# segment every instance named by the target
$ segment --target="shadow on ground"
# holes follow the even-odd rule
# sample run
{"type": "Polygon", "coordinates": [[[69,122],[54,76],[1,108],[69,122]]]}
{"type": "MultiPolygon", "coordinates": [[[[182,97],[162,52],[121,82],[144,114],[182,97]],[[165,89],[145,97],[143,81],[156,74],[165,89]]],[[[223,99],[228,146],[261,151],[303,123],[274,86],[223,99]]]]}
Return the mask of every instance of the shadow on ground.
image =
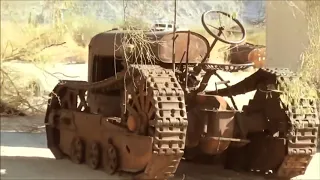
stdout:
{"type": "Polygon", "coordinates": [[[104,172],[92,170],[85,166],[86,165],[81,165],[73,164],[67,160],[57,160],[49,158],[39,157],[1,157],[1,179],[62,179],[121,179],[130,179],[126,178],[117,176],[108,178],[104,172]]]}
{"type": "MultiPolygon", "coordinates": [[[[132,174],[122,173],[114,176],[110,176],[104,172],[90,169],[88,166],[84,165],[73,164],[72,162],[66,159],[60,160],[55,160],[50,150],[46,148],[46,137],[45,133],[33,133],[11,132],[1,132],[1,179],[81,179],[132,179],[132,174]]],[[[189,162],[181,161],[174,180],[210,180],[214,179],[245,180],[250,180],[263,179],[256,176],[242,174],[227,170],[225,170],[221,167],[189,163],[189,162]]]]}
{"type": "MultiPolygon", "coordinates": [[[[29,133],[7,132],[1,132],[1,179],[79,179],[132,179],[132,175],[121,173],[120,175],[110,176],[104,172],[90,169],[88,166],[84,165],[73,164],[72,162],[66,159],[60,160],[55,160],[50,150],[46,148],[46,137],[45,133],[29,133]]],[[[181,162],[173,180],[211,180],[215,179],[224,180],[255,180],[274,179],[255,175],[248,173],[239,173],[234,171],[223,169],[223,166],[198,164],[182,161],[181,162]]],[[[316,171],[318,172],[319,165],[316,164],[311,167],[307,176],[302,178],[296,178],[299,179],[311,179],[316,176],[316,171]]],[[[320,157],[314,157],[315,159],[320,157]]]]}
{"type": "MultiPolygon", "coordinates": [[[[112,176],[107,174],[102,171],[96,170],[92,170],[85,165],[72,164],[69,160],[56,160],[51,158],[37,157],[18,157],[1,157],[1,179],[89,179],[116,179],[123,180],[132,179],[132,175],[122,173],[112,176]]],[[[255,180],[264,179],[259,177],[240,174],[234,172],[221,169],[217,167],[212,167],[200,165],[193,164],[182,162],[175,176],[174,180],[210,180],[214,179],[225,180],[255,180]]]]}
{"type": "Polygon", "coordinates": [[[197,164],[189,162],[182,161],[180,164],[175,176],[176,176],[176,179],[199,180],[211,180],[215,179],[224,180],[264,180],[264,178],[250,174],[243,173],[239,173],[234,171],[223,169],[223,167],[221,166],[213,165],[209,165],[197,164]]]}
{"type": "Polygon", "coordinates": [[[18,147],[26,147],[43,148],[47,148],[46,135],[45,133],[37,133],[17,132],[1,132],[1,146],[18,147]]]}

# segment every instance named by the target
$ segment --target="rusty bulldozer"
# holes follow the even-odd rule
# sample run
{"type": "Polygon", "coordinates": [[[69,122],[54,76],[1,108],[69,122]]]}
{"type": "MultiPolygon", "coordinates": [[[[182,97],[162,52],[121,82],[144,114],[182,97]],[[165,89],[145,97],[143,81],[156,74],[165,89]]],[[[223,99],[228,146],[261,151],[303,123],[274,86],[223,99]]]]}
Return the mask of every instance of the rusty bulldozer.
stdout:
{"type": "MultiPolygon", "coordinates": [[[[288,178],[303,174],[316,151],[319,119],[315,100],[309,97],[301,97],[298,103],[284,103],[281,97],[286,93],[278,89],[297,76],[288,69],[259,68],[256,72],[232,86],[218,72],[235,72],[254,66],[252,62],[236,64],[217,64],[209,62],[210,52],[218,41],[233,45],[242,43],[247,35],[242,24],[236,19],[231,19],[241,28],[242,36],[239,41],[230,41],[222,37],[223,27],[217,27],[218,33],[214,33],[207,24],[205,19],[208,14],[218,14],[231,17],[227,12],[209,11],[203,14],[202,23],[206,31],[216,39],[211,44],[200,34],[188,31],[164,32],[144,32],[144,36],[152,42],[151,49],[156,61],[152,62],[142,58],[132,61],[126,57],[122,39],[129,36],[129,30],[112,30],[98,34],[92,38],[89,47],[88,81],[64,81],[56,85],[51,94],[45,118],[48,147],[57,159],[68,158],[75,163],[86,163],[93,169],[101,169],[110,174],[120,171],[135,173],[135,179],[167,179],[173,176],[183,157],[192,161],[203,156],[224,156],[225,168],[247,171],[258,170],[262,172],[272,171],[276,176],[288,178]],[[233,96],[256,90],[254,97],[240,109],[233,96]],[[215,90],[206,90],[210,83],[217,86],[215,90]],[[304,109],[311,113],[305,113],[296,109],[304,109]],[[219,89],[219,85],[227,86],[219,89]],[[213,82],[208,80],[217,78],[213,82]]],[[[140,44],[129,44],[132,51],[140,44]]]]}

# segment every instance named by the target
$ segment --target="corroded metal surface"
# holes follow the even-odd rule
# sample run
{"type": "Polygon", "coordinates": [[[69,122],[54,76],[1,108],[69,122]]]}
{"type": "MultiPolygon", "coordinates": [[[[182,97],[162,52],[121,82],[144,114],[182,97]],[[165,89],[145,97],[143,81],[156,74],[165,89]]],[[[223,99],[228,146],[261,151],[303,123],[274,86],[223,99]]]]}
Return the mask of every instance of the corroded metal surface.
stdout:
{"type": "Polygon", "coordinates": [[[293,78],[300,78],[287,69],[260,69],[259,71],[237,84],[226,89],[219,90],[216,94],[225,95],[230,94],[235,95],[245,93],[249,91],[257,89],[255,97],[250,101],[248,105],[243,108],[245,115],[244,120],[252,114],[256,114],[262,111],[261,117],[266,116],[267,120],[266,125],[262,126],[262,129],[268,130],[263,133],[251,128],[248,133],[248,138],[252,142],[248,146],[241,149],[235,149],[228,155],[231,159],[228,163],[228,168],[236,169],[240,167],[241,169],[248,170],[259,171],[263,173],[271,171],[277,176],[284,178],[290,178],[304,174],[307,167],[312,157],[316,153],[317,147],[317,137],[319,126],[319,117],[317,113],[316,100],[311,97],[307,97],[307,92],[305,93],[306,97],[300,97],[298,105],[290,102],[285,103],[282,97],[287,95],[285,90],[280,97],[280,92],[274,90],[279,86],[284,86],[291,82],[293,78]],[[243,159],[238,159],[241,157],[247,157],[243,159]],[[274,85],[273,89],[269,88],[274,85]]]}
{"type": "Polygon", "coordinates": [[[244,43],[246,44],[235,45],[231,45],[228,52],[225,53],[228,60],[229,61],[234,64],[253,63],[254,63],[255,67],[260,68],[261,68],[265,66],[266,54],[266,47],[261,45],[256,45],[248,43],[244,43]]]}
{"type": "MultiPolygon", "coordinates": [[[[144,172],[136,177],[140,179],[166,179],[174,174],[182,156],[185,143],[186,130],[187,126],[186,113],[184,98],[184,93],[172,72],[155,65],[153,70],[148,66],[132,66],[128,72],[134,72],[136,79],[132,81],[134,85],[128,82],[127,91],[131,96],[135,103],[130,107],[129,102],[126,106],[126,111],[133,115],[138,115],[137,119],[141,120],[140,125],[146,129],[135,132],[136,136],[150,136],[154,139],[150,145],[150,152],[138,159],[134,157],[130,159],[125,159],[122,148],[129,152],[135,156],[134,147],[130,146],[130,144],[135,146],[140,143],[130,136],[127,143],[125,139],[120,140],[127,144],[125,147],[118,146],[114,136],[121,132],[125,134],[127,127],[125,127],[123,122],[127,120],[123,118],[119,123],[115,122],[111,119],[103,123],[100,122],[105,118],[99,115],[90,115],[90,105],[86,101],[84,93],[89,89],[109,87],[111,80],[97,83],[67,82],[62,85],[58,85],[52,94],[53,98],[49,104],[46,119],[48,146],[54,154],[56,158],[61,158],[65,155],[70,156],[74,163],[80,163],[87,162],[91,168],[97,169],[100,164],[104,167],[105,171],[112,174],[118,170],[140,171],[144,169],[144,172]],[[106,133],[107,141],[112,140],[113,144],[103,143],[104,133],[106,133]],[[77,105],[77,96],[79,100],[77,105]],[[119,158],[123,159],[121,162],[119,158]]],[[[138,147],[139,151],[149,151],[147,140],[138,147]]]]}
{"type": "MultiPolygon", "coordinates": [[[[76,163],[87,162],[90,167],[94,169],[102,166],[108,173],[112,174],[119,170],[135,172],[144,171],[135,178],[140,179],[167,179],[174,174],[184,153],[184,149],[194,146],[199,146],[202,152],[208,154],[220,154],[225,152],[228,160],[226,164],[226,168],[250,170],[266,172],[271,170],[281,177],[293,177],[304,173],[316,149],[319,120],[315,100],[308,98],[301,98],[302,105],[296,105],[280,106],[279,92],[274,91],[270,92],[267,88],[271,85],[276,85],[280,81],[288,83],[294,74],[287,70],[261,69],[238,84],[229,87],[215,92],[216,96],[211,99],[205,96],[197,95],[198,101],[193,102],[198,104],[197,108],[202,111],[223,113],[228,111],[226,102],[219,97],[239,94],[254,90],[258,90],[255,96],[248,105],[243,108],[243,112],[229,111],[238,114],[234,132],[228,135],[216,134],[223,127],[215,123],[229,119],[215,116],[212,120],[201,124],[202,117],[192,120],[192,116],[188,114],[188,119],[194,122],[188,125],[189,130],[196,127],[207,126],[207,130],[197,132],[205,136],[199,136],[198,143],[185,147],[185,143],[188,123],[184,99],[185,93],[171,70],[165,69],[160,66],[138,65],[132,65],[130,71],[134,78],[128,78],[119,74],[118,79],[112,78],[97,83],[77,82],[65,82],[55,88],[46,116],[48,145],[56,158],[63,158],[66,154],[76,163]],[[85,98],[85,91],[102,88],[108,89],[111,85],[127,80],[128,84],[121,87],[131,96],[125,96],[133,101],[124,104],[123,109],[129,114],[117,119],[108,118],[107,122],[101,123],[103,117],[99,115],[90,115],[90,107],[85,98]],[[106,140],[114,138],[113,132],[118,136],[122,134],[128,137],[127,139],[120,137],[111,144],[97,144],[92,143],[103,139],[89,137],[89,144],[81,136],[86,136],[83,132],[94,132],[102,126],[106,127],[106,140]],[[83,128],[91,126],[91,130],[80,130],[80,136],[72,134],[81,123],[83,128]],[[146,152],[138,158],[133,155],[124,154],[129,148],[131,152],[146,152]],[[296,107],[311,110],[309,114],[297,114],[296,107]],[[143,136],[153,138],[138,141],[133,135],[139,138],[143,136]],[[85,144],[89,146],[89,155],[84,154],[85,144]],[[133,148],[137,144],[141,144],[137,149],[133,148]],[[260,133],[266,129],[269,133],[260,133]],[[278,132],[278,136],[269,136],[278,132]],[[241,146],[234,145],[240,141],[241,146]],[[268,98],[268,93],[273,95],[268,98]],[[78,98],[78,103],[73,101],[78,98]],[[216,98],[217,104],[213,103],[216,98]],[[120,138],[123,143],[119,143],[120,138]]],[[[187,139],[192,140],[196,135],[191,133],[187,139]]]]}
{"type": "MultiPolygon", "coordinates": [[[[130,31],[125,31],[115,30],[98,34],[91,39],[90,46],[90,51],[94,54],[98,54],[102,56],[112,56],[120,57],[124,56],[124,48],[125,48],[122,44],[124,38],[128,38],[128,42],[130,38],[130,31]]],[[[172,63],[172,39],[173,33],[169,31],[157,31],[155,32],[145,32],[146,43],[148,43],[153,55],[160,61],[166,63],[172,63]]],[[[195,32],[191,32],[190,41],[190,46],[189,63],[200,63],[205,57],[209,50],[209,44],[207,39],[201,35],[195,32]]],[[[175,41],[176,45],[175,46],[176,51],[177,51],[175,55],[176,63],[179,63],[181,59],[183,63],[186,61],[186,57],[183,56],[185,50],[186,52],[188,31],[177,31],[176,34],[177,37],[175,41]]],[[[133,49],[138,49],[140,51],[146,47],[139,47],[139,43],[136,43],[131,45],[133,49]]]]}
{"type": "MultiPolygon", "coordinates": [[[[120,32],[110,32],[95,36],[91,43],[89,61],[89,82],[73,81],[63,81],[54,88],[49,101],[45,119],[48,144],[49,148],[57,159],[69,156],[74,163],[86,163],[93,169],[101,169],[110,174],[123,171],[136,173],[135,179],[167,179],[173,176],[183,156],[187,159],[196,160],[204,158],[211,163],[212,157],[221,157],[226,167],[234,170],[257,171],[264,173],[271,171],[277,176],[284,178],[288,178],[303,174],[317,148],[317,137],[319,126],[319,117],[315,100],[310,97],[302,97],[297,104],[285,103],[282,97],[289,94],[279,91],[278,87],[289,83],[296,76],[287,69],[272,69],[260,68],[253,74],[237,84],[229,85],[230,81],[216,73],[220,70],[231,72],[242,70],[254,65],[254,62],[235,64],[219,64],[207,63],[210,52],[219,38],[215,38],[208,52],[208,45],[201,35],[192,32],[194,47],[198,45],[204,48],[188,52],[185,59],[183,51],[190,40],[185,32],[180,32],[177,45],[181,48],[177,54],[181,59],[180,69],[172,69],[173,64],[169,63],[171,51],[163,47],[160,52],[163,61],[155,64],[139,64],[146,59],[141,59],[134,64],[129,61],[117,64],[112,55],[106,56],[107,52],[100,47],[104,40],[115,37],[120,32]],[[241,109],[237,107],[234,96],[240,94],[244,94],[251,91],[256,91],[253,99],[241,109]],[[205,91],[212,76],[216,76],[216,90],[211,92],[205,91]],[[217,84],[226,85],[226,89],[218,89],[217,84]],[[227,103],[227,98],[231,99],[232,105],[227,103]],[[188,64],[188,58],[191,58],[191,64],[188,64]],[[112,75],[108,70],[114,70],[112,75]],[[200,65],[193,63],[200,61],[200,65]],[[98,70],[98,66],[103,67],[98,70]]],[[[159,32],[162,39],[168,42],[172,38],[170,34],[159,32]]],[[[250,49],[244,56],[257,56],[250,49]]],[[[230,44],[234,43],[225,41],[230,44]]]]}
{"type": "MultiPolygon", "coordinates": [[[[148,133],[154,137],[153,145],[152,156],[144,172],[137,177],[140,179],[165,179],[172,176],[175,172],[183,154],[185,143],[186,130],[188,125],[184,99],[184,92],[178,83],[173,72],[162,68],[158,65],[151,69],[148,65],[142,66],[138,65],[140,73],[146,80],[146,82],[142,81],[145,85],[145,89],[149,94],[146,100],[139,100],[140,107],[145,110],[150,109],[144,112],[147,113],[149,126],[148,133]],[[152,113],[156,113],[154,117],[152,117],[152,113]],[[150,108],[148,103],[149,103],[153,106],[150,108]],[[147,107],[149,108],[142,108],[147,107]]],[[[145,92],[139,90],[141,94],[145,92]]],[[[140,83],[140,89],[143,84],[140,83]]]]}

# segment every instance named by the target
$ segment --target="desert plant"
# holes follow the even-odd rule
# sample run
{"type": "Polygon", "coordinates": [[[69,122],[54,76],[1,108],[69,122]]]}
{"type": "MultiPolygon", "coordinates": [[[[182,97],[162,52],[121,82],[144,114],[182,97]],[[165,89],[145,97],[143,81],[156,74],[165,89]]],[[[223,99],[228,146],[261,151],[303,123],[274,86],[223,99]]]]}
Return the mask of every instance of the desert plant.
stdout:
{"type": "Polygon", "coordinates": [[[305,1],[307,5],[307,10],[305,15],[308,21],[308,27],[309,43],[310,43],[306,50],[304,54],[303,59],[301,74],[305,77],[309,79],[314,83],[318,90],[320,90],[320,77],[317,73],[319,72],[320,68],[320,2],[316,0],[313,0],[309,1],[305,1]]]}
{"type": "MultiPolygon", "coordinates": [[[[24,72],[18,71],[9,62],[18,60],[37,64],[42,63],[47,63],[51,61],[56,61],[56,57],[51,53],[54,52],[57,54],[66,54],[65,47],[59,47],[65,45],[69,46],[72,45],[78,48],[75,42],[76,41],[74,37],[76,33],[74,26],[67,24],[70,21],[62,22],[61,17],[55,16],[56,19],[55,24],[43,24],[39,23],[39,15],[35,15],[30,12],[27,21],[25,22],[16,19],[16,13],[15,9],[18,4],[24,2],[5,2],[1,1],[1,5],[4,5],[6,8],[1,7],[1,15],[6,15],[10,19],[5,21],[1,21],[1,63],[3,63],[0,70],[1,84],[0,89],[1,95],[0,99],[1,113],[6,112],[22,112],[30,114],[43,112],[46,101],[46,97],[39,97],[35,99],[34,94],[40,88],[37,79],[32,79],[32,77],[24,72]],[[16,111],[12,111],[13,108],[16,111]]],[[[60,11],[58,5],[55,11],[56,13],[60,11]]],[[[55,4],[62,2],[53,2],[53,6],[55,4]]]]}
{"type": "MultiPolygon", "coordinates": [[[[308,21],[308,28],[309,40],[310,44],[303,56],[304,57],[302,66],[302,70],[301,72],[302,76],[309,80],[313,83],[314,87],[317,91],[318,96],[317,99],[317,105],[320,106],[320,77],[318,73],[319,73],[320,67],[320,2],[316,0],[306,1],[308,0],[305,1],[307,5],[306,17],[308,21]]],[[[319,130],[318,137],[318,143],[320,146],[320,132],[319,130]]],[[[320,117],[320,107],[318,107],[318,117],[320,117]]]]}

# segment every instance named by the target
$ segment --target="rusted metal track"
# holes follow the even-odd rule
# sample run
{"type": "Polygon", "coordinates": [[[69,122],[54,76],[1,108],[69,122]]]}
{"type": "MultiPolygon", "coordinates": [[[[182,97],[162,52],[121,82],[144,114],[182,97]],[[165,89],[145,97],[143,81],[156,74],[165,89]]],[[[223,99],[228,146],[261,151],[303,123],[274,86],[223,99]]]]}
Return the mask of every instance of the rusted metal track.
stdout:
{"type": "MultiPolygon", "coordinates": [[[[317,136],[319,128],[319,118],[317,111],[316,99],[312,97],[308,97],[308,92],[304,92],[304,96],[296,98],[297,104],[293,101],[288,102],[288,100],[285,101],[284,97],[289,95],[287,91],[282,91],[281,87],[291,85],[293,78],[300,78],[291,71],[287,69],[261,69],[263,72],[259,80],[267,80],[259,83],[265,83],[264,86],[268,86],[270,82],[275,82],[275,92],[273,92],[274,97],[271,96],[269,101],[279,102],[281,104],[277,110],[278,106],[270,106],[270,104],[264,107],[268,117],[271,117],[271,128],[276,131],[281,131],[284,127],[288,131],[281,137],[269,138],[270,145],[261,143],[260,146],[274,146],[273,149],[278,147],[275,157],[279,160],[270,161],[271,163],[281,162],[279,166],[273,170],[274,175],[283,178],[292,178],[304,174],[313,156],[317,150],[317,136]],[[285,143],[283,155],[280,155],[282,150],[281,140],[285,143]],[[280,121],[287,121],[286,125],[282,126],[280,121]],[[284,111],[284,116],[280,115],[284,111]],[[279,93],[277,87],[280,87],[279,93]],[[277,114],[273,116],[271,113],[277,114]]],[[[251,100],[251,108],[255,108],[260,106],[259,99],[255,99],[251,100]]],[[[259,162],[259,164],[267,163],[269,162],[259,162]]],[[[262,91],[258,87],[257,91],[262,91]]],[[[275,167],[274,164],[270,167],[275,167]]],[[[253,80],[251,83],[255,84],[253,80]]],[[[253,149],[255,152],[257,149],[253,149]]],[[[267,90],[266,92],[268,96],[267,90]]]]}
{"type": "MultiPolygon", "coordinates": [[[[304,174],[311,160],[313,155],[317,152],[317,138],[319,126],[319,117],[317,111],[316,99],[307,96],[307,92],[304,97],[300,97],[298,104],[293,103],[286,105],[286,112],[291,122],[287,122],[292,126],[291,127],[288,132],[287,139],[287,154],[277,172],[277,175],[281,177],[293,177],[304,174]]],[[[277,76],[277,80],[284,85],[292,83],[291,78],[299,78],[297,77],[293,77],[291,73],[283,73],[277,76]]]]}
{"type": "MultiPolygon", "coordinates": [[[[147,111],[138,110],[140,114],[148,113],[147,134],[141,133],[141,135],[153,137],[152,154],[150,159],[144,171],[135,177],[138,179],[167,179],[173,176],[184,153],[186,133],[188,124],[186,112],[185,97],[184,91],[176,78],[174,73],[169,69],[165,69],[159,66],[141,65],[130,65],[127,72],[132,76],[127,76],[123,73],[119,73],[117,78],[109,79],[95,83],[67,81],[57,86],[52,94],[53,97],[61,95],[66,88],[75,92],[80,96],[80,106],[87,107],[91,107],[84,98],[85,91],[96,89],[108,89],[113,87],[117,88],[122,87],[125,89],[132,85],[127,82],[134,81],[138,86],[131,92],[138,92],[138,99],[146,101],[139,105],[147,107],[145,102],[149,102],[152,107],[147,111]],[[141,91],[142,88],[146,92],[141,91]]],[[[267,116],[274,120],[282,117],[286,122],[287,130],[286,135],[278,138],[268,138],[262,137],[265,142],[270,144],[255,144],[251,152],[259,151],[262,146],[274,146],[273,149],[277,148],[279,144],[284,138],[286,151],[277,155],[277,160],[269,162],[258,162],[258,164],[272,163],[261,167],[274,169],[277,176],[281,177],[290,178],[303,174],[317,149],[317,138],[319,122],[319,116],[317,112],[316,100],[309,97],[301,97],[300,104],[284,104],[281,98],[275,101],[276,96],[266,101],[267,104],[273,101],[282,102],[282,109],[274,109],[274,107],[267,111],[267,116]],[[270,114],[271,109],[283,114],[274,116],[270,114]],[[274,168],[279,160],[281,163],[278,168],[274,168]]],[[[293,73],[285,69],[260,69],[257,73],[247,78],[243,81],[233,86],[229,86],[228,91],[219,90],[219,94],[239,94],[247,92],[251,90],[258,89],[260,95],[252,100],[247,108],[251,108],[251,111],[265,111],[268,105],[264,106],[259,106],[261,98],[265,92],[261,91],[260,87],[262,82],[263,87],[276,83],[275,86],[285,85],[291,82],[292,78],[297,78],[293,73]]],[[[64,157],[58,148],[57,141],[59,134],[59,130],[47,125],[48,146],[58,159],[64,157]]],[[[55,98],[53,104],[49,104],[45,122],[48,123],[51,111],[57,108],[58,100],[63,102],[66,100],[55,98]]],[[[271,129],[280,130],[280,126],[275,126],[271,129]]],[[[73,106],[74,102],[68,102],[70,107],[73,106]]],[[[79,110],[78,108],[73,108],[75,112],[79,110]]],[[[243,110],[250,113],[246,108],[243,110]]]]}
{"type": "Polygon", "coordinates": [[[292,83],[293,78],[300,78],[291,71],[287,69],[279,69],[261,68],[254,74],[242,81],[225,89],[219,90],[217,94],[226,96],[230,93],[233,95],[243,94],[253,90],[257,90],[255,97],[249,101],[249,105],[242,108],[244,112],[250,114],[258,112],[263,113],[268,122],[268,130],[272,131],[268,135],[264,133],[260,136],[254,135],[248,147],[244,148],[243,152],[239,149],[234,149],[233,157],[242,156],[247,157],[242,160],[233,159],[231,163],[237,164],[241,161],[245,161],[241,165],[229,168],[244,168],[247,170],[259,170],[259,168],[264,168],[260,172],[272,170],[275,176],[286,178],[290,178],[304,174],[306,169],[317,150],[317,135],[319,132],[319,118],[316,101],[313,97],[308,97],[308,91],[302,97],[298,97],[298,103],[284,101],[284,97],[290,95],[285,91],[281,91],[281,86],[286,86],[292,83]],[[278,131],[284,133],[274,138],[272,134],[278,131]],[[268,149],[269,153],[263,152],[263,149],[268,149]],[[253,154],[261,159],[252,158],[253,154]],[[280,86],[280,91],[276,88],[280,86]],[[269,152],[274,150],[274,154],[269,152]],[[261,157],[266,156],[267,158],[261,157]]]}
{"type": "MultiPolygon", "coordinates": [[[[60,138],[59,130],[53,127],[50,118],[54,113],[54,109],[68,109],[75,103],[63,97],[68,97],[75,92],[80,96],[81,91],[80,105],[86,108],[91,106],[84,97],[86,91],[94,89],[107,89],[116,84],[121,85],[125,90],[125,86],[131,86],[130,82],[135,79],[139,79],[140,83],[145,84],[146,93],[140,91],[138,99],[149,98],[146,101],[150,102],[151,106],[148,121],[148,133],[146,135],[153,137],[153,142],[152,155],[143,173],[136,176],[135,179],[166,179],[173,176],[182,157],[184,152],[187,124],[187,117],[185,105],[184,93],[174,74],[171,70],[167,70],[159,66],[137,65],[130,65],[126,72],[132,76],[124,76],[124,73],[120,73],[117,79],[114,78],[94,83],[70,81],[66,81],[56,86],[51,96],[53,98],[49,104],[45,120],[47,131],[48,146],[54,154],[56,158],[63,158],[63,154],[59,148],[58,142],[60,138]],[[66,95],[62,92],[64,88],[67,93],[72,93],[66,95]]],[[[71,109],[80,112],[77,105],[71,109]]],[[[83,110],[82,113],[90,113],[83,110]]],[[[141,88],[138,85],[137,89],[141,88]]],[[[139,112],[140,114],[146,112],[139,112]]]]}
{"type": "Polygon", "coordinates": [[[154,137],[153,146],[153,150],[152,157],[144,172],[136,177],[139,179],[166,179],[173,176],[182,157],[184,152],[186,134],[187,124],[187,116],[185,107],[184,92],[175,77],[175,74],[170,70],[163,69],[159,66],[155,66],[152,69],[148,66],[139,65],[135,67],[146,80],[147,88],[151,88],[153,92],[153,102],[156,114],[154,119],[149,122],[150,126],[154,128],[153,139],[154,137]]]}

